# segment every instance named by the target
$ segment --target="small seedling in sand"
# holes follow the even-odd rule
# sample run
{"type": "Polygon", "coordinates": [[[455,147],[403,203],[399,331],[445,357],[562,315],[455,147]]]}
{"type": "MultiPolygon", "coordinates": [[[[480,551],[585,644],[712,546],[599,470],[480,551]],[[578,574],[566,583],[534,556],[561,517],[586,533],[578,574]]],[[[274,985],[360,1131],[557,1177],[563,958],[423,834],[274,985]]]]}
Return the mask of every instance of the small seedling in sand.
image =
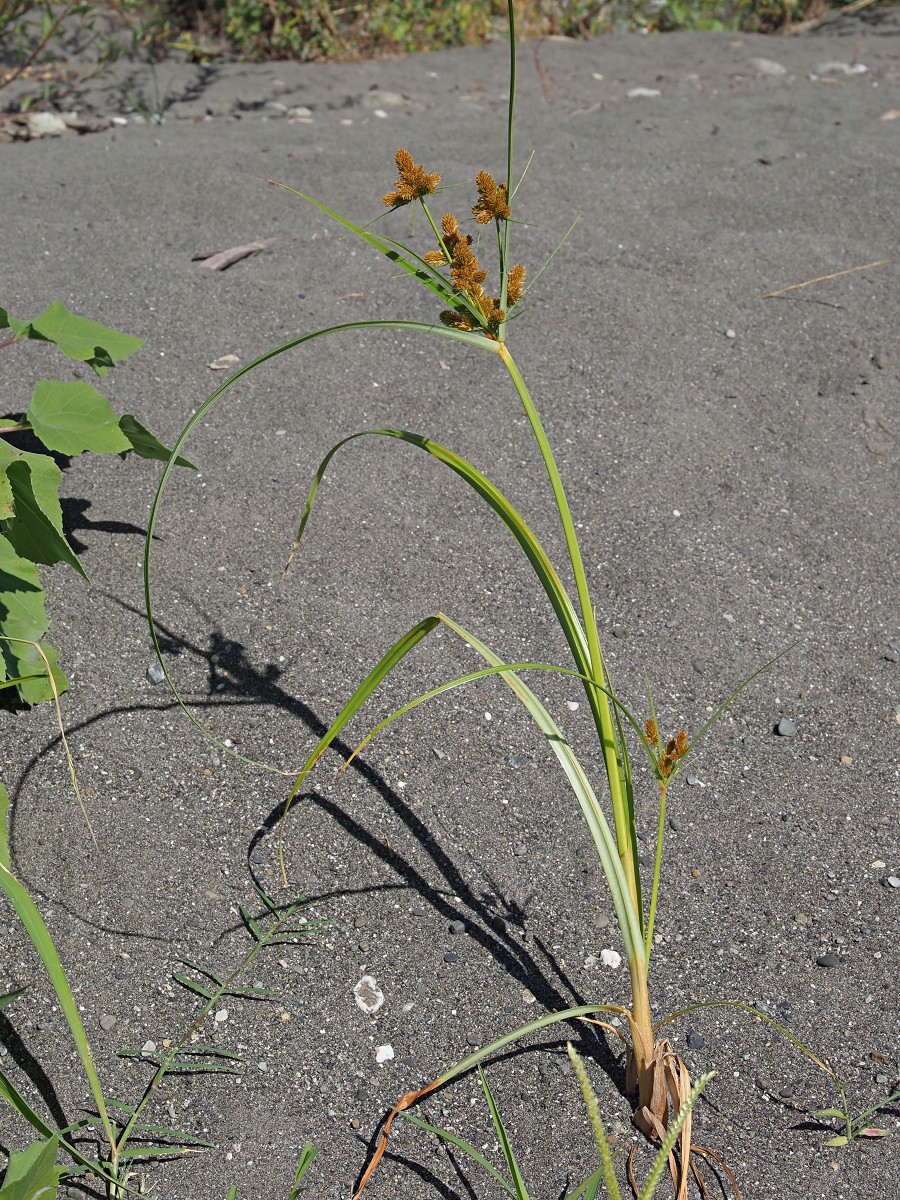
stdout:
{"type": "Polygon", "coordinates": [[[826,1147],[837,1148],[851,1144],[858,1139],[879,1139],[889,1136],[891,1131],[867,1124],[872,1117],[886,1109],[889,1105],[900,1102],[900,1090],[866,1110],[853,1117],[843,1083],[834,1075],[834,1082],[841,1098],[841,1108],[827,1108],[815,1111],[814,1115],[821,1119],[837,1119],[842,1132],[825,1142],[826,1147]]]}

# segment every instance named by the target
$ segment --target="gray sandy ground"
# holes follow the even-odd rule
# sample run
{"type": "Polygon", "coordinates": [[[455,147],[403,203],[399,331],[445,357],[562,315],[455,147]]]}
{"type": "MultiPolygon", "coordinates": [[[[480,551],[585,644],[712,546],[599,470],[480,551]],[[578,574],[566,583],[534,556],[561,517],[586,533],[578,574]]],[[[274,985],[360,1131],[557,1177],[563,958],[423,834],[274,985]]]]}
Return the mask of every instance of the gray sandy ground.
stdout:
{"type": "MultiPolygon", "coordinates": [[[[659,1019],[696,999],[733,998],[765,1006],[844,1075],[859,1109],[897,1088],[900,901],[897,806],[900,684],[900,382],[898,252],[900,26],[879,12],[791,38],[696,35],[521,46],[517,164],[536,152],[520,194],[513,253],[534,273],[579,212],[581,219],[511,327],[510,344],[545,419],[581,530],[610,663],[624,697],[643,714],[646,670],[666,729],[696,728],[740,680],[779,650],[796,648],[738,699],[671,794],[651,991],[659,1019]],[[763,293],[884,259],[887,264],[764,300],[763,293]],[[796,723],[792,739],[772,733],[782,716],[796,723]]],[[[384,734],[341,779],[335,752],[291,811],[284,842],[291,882],[329,926],[310,949],[281,949],[253,967],[252,978],[278,990],[276,1003],[235,1002],[208,1037],[247,1057],[242,1077],[169,1081],[154,1116],[215,1140],[221,1149],[147,1171],[165,1200],[285,1197],[303,1142],[321,1145],[308,1195],[347,1197],[386,1108],[469,1051],[549,1008],[590,1000],[627,1001],[627,978],[590,959],[619,944],[586,829],[545,746],[498,681],[446,695],[384,734]],[[352,988],[371,972],[387,998],[374,1018],[355,1005],[352,988]],[[391,1044],[395,1059],[378,1066],[375,1047],[391,1044]]],[[[559,562],[562,542],[528,431],[498,362],[444,341],[382,332],[345,333],[278,359],[233,389],[188,446],[202,473],[175,477],[160,517],[153,590],[168,663],[195,717],[245,756],[295,770],[370,664],[413,622],[441,607],[509,658],[566,662],[546,601],[506,533],[459,481],[409,447],[366,438],[335,459],[298,562],[279,580],[314,466],[337,439],[364,426],[419,430],[469,457],[510,494],[559,562]]],[[[431,299],[301,201],[261,181],[280,178],[361,221],[379,214],[399,144],[452,184],[504,167],[506,50],[500,45],[345,66],[226,66],[162,123],[0,147],[4,305],[26,317],[55,301],[146,339],[145,348],[107,380],[113,402],[170,439],[220,378],[206,365],[231,352],[243,361],[304,330],[376,315],[433,320],[431,299]],[[191,255],[270,236],[272,249],[214,275],[191,255]],[[309,108],[301,121],[264,105],[309,108]]],[[[47,572],[54,640],[72,680],[63,709],[99,851],[94,850],[69,785],[51,708],[3,718],[2,770],[12,793],[15,867],[40,904],[70,972],[108,1094],[134,1101],[149,1069],[114,1057],[117,1049],[175,1036],[191,1016],[190,998],[167,980],[178,957],[228,969],[247,949],[236,905],[255,906],[251,874],[280,896],[274,824],[289,781],[227,757],[198,734],[162,687],[152,687],[141,581],[142,537],[158,472],[153,464],[82,458],[63,473],[67,511],[91,586],[61,568],[47,572]]],[[[834,1102],[826,1077],[770,1028],[731,1009],[694,1013],[669,1027],[692,1071],[717,1070],[695,1137],[726,1157],[747,1197],[866,1200],[900,1193],[897,1108],[883,1120],[894,1138],[833,1151],[808,1111],[834,1102]]],[[[584,1110],[562,1049],[569,1036],[588,1057],[605,1119],[624,1147],[632,1138],[616,1046],[575,1027],[553,1029],[488,1069],[533,1196],[560,1197],[596,1165],[584,1110]]],[[[28,982],[28,999],[7,1012],[3,1070],[74,1121],[89,1097],[34,953],[7,911],[0,982],[28,982]]],[[[499,1196],[488,1178],[464,1177],[431,1138],[405,1125],[368,1196],[499,1196]]],[[[448,634],[420,648],[371,708],[371,719],[474,661],[448,634]]],[[[470,1077],[425,1102],[423,1113],[499,1157],[477,1081],[470,1077]]],[[[35,344],[2,355],[4,408],[23,409],[35,378],[72,372],[35,344]]],[[[592,771],[598,766],[575,684],[537,682],[592,771]]],[[[649,854],[655,829],[652,781],[638,773],[639,827],[649,854]]],[[[444,196],[459,214],[473,201],[469,184],[444,196]]],[[[20,1145],[26,1131],[5,1117],[3,1144],[20,1145]]],[[[380,227],[408,235],[404,214],[380,227]]]]}

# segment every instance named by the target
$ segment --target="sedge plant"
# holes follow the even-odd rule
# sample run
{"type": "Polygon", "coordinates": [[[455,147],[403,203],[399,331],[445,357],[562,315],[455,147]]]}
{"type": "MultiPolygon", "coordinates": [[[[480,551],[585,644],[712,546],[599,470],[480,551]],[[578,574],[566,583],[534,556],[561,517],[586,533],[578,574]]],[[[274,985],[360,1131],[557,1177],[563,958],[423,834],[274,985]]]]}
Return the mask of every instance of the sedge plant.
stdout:
{"type": "MultiPolygon", "coordinates": [[[[565,543],[567,571],[575,581],[571,596],[543,544],[509,498],[475,464],[425,435],[395,428],[366,429],[345,437],[328,452],[313,476],[288,566],[300,544],[322,480],[335,454],[362,437],[397,439],[425,453],[462,478],[514,538],[546,594],[571,655],[571,666],[534,662],[505,662],[483,639],[442,611],[425,617],[398,639],[359,685],[296,776],[285,807],[285,815],[318,760],[377,689],[413,649],[439,628],[451,631],[475,650],[485,664],[481,669],[443,683],[409,702],[374,728],[355,753],[391,721],[445,691],[494,674],[502,678],[546,737],[585,818],[613,901],[630,977],[631,1006],[592,1004],[552,1013],[503,1037],[449,1069],[425,1088],[405,1094],[390,1112],[374,1155],[355,1193],[360,1194],[385,1149],[392,1120],[424,1096],[515,1039],[560,1020],[596,1019],[598,1011],[616,1012],[626,1021],[627,1087],[633,1099],[635,1124],[648,1138],[670,1148],[667,1152],[678,1198],[685,1197],[691,1170],[690,1114],[679,1120],[694,1093],[686,1066],[652,1021],[648,976],[659,893],[667,793],[691,750],[759,671],[749,677],[691,740],[684,729],[663,734],[648,686],[648,715],[640,719],[618,699],[601,648],[596,614],[574,520],[552,446],[508,343],[512,317],[543,268],[528,283],[526,268],[512,254],[513,206],[521,179],[514,187],[513,145],[516,74],[515,5],[509,0],[510,72],[505,182],[484,169],[476,175],[474,202],[464,216],[434,209],[442,175],[416,162],[410,151],[400,148],[395,157],[397,179],[382,201],[387,210],[420,209],[432,241],[423,253],[340,214],[318,200],[283,183],[277,184],[315,207],[419,283],[440,303],[439,311],[429,321],[371,319],[340,324],[307,333],[270,350],[231,376],[196,410],[176,442],[172,462],[199,423],[239,379],[280,354],[340,333],[379,329],[446,339],[494,356],[512,384],[540,453],[565,543]],[[533,671],[556,671],[578,679],[583,687],[602,758],[611,812],[608,818],[595,787],[557,722],[522,676],[533,671]],[[634,775],[625,732],[629,726],[652,772],[660,801],[654,862],[642,878],[636,835],[634,775]],[[496,273],[492,287],[472,232],[481,232],[496,254],[496,273]]],[[[202,729],[179,695],[160,652],[154,621],[150,554],[159,507],[172,465],[165,470],[152,508],[145,548],[145,599],[150,628],[162,668],[185,714],[202,729]]],[[[286,884],[283,850],[284,818],[278,845],[286,884]]],[[[227,754],[230,748],[208,734],[227,754]]]]}

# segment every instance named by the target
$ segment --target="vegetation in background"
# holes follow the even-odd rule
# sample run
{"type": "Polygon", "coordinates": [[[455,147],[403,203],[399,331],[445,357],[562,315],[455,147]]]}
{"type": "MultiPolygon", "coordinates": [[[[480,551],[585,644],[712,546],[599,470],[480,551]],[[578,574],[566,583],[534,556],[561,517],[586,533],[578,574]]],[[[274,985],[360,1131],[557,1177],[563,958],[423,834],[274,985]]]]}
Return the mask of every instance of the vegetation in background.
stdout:
{"type": "MultiPolygon", "coordinates": [[[[91,76],[124,58],[158,63],[168,55],[181,54],[202,63],[228,56],[248,61],[349,59],[481,43],[505,37],[505,0],[359,0],[346,4],[323,0],[166,0],[159,4],[137,0],[0,0],[0,89],[22,75],[43,84],[45,100],[80,81],[66,66],[66,59],[77,53],[91,76]]],[[[549,35],[585,38],[611,32],[635,31],[722,30],[774,33],[841,8],[827,0],[516,0],[517,22],[522,37],[549,35]]],[[[858,0],[849,7],[856,10],[876,0],[858,0]]]]}

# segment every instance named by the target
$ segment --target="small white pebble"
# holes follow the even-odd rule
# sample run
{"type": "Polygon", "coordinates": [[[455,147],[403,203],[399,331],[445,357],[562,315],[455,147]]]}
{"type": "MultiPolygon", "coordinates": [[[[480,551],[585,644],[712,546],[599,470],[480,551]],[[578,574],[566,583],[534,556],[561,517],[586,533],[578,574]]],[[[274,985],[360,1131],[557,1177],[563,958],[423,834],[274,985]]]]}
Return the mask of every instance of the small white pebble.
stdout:
{"type": "Polygon", "coordinates": [[[219,1010],[215,1013],[214,1019],[217,1024],[221,1024],[228,1020],[228,1010],[223,1008],[219,1010]]]}
{"type": "Polygon", "coordinates": [[[580,703],[576,701],[567,701],[566,704],[568,709],[573,712],[578,710],[580,706],[580,703]]]}
{"type": "Polygon", "coordinates": [[[492,714],[489,712],[485,712],[484,714],[484,718],[487,722],[492,720],[492,714]]]}
{"type": "Polygon", "coordinates": [[[390,1044],[386,1044],[377,1047],[375,1053],[376,1062],[380,1064],[393,1060],[395,1056],[393,1048],[390,1044]]]}
{"type": "Polygon", "coordinates": [[[621,965],[622,959],[619,953],[611,949],[602,949],[600,957],[602,964],[616,970],[621,965]]]}
{"type": "Polygon", "coordinates": [[[674,511],[673,509],[673,516],[677,518],[681,516],[681,514],[680,510],[675,509],[674,511]]]}
{"type": "Polygon", "coordinates": [[[729,339],[735,339],[737,335],[736,336],[736,331],[732,328],[727,328],[725,331],[725,337],[729,339]]]}

